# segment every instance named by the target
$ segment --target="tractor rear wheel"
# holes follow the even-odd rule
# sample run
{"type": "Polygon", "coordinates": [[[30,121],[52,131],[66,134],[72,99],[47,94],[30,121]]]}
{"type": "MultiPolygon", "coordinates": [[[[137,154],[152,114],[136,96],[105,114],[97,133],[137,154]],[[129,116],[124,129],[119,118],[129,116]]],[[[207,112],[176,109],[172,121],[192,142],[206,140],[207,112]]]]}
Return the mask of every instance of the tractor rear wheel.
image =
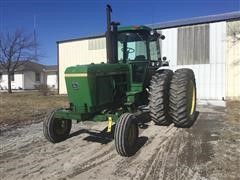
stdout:
{"type": "Polygon", "coordinates": [[[121,115],[116,125],[115,130],[114,136],[115,142],[115,146],[118,153],[119,154],[122,156],[130,156],[134,154],[139,133],[137,122],[134,120],[136,119],[134,115],[130,113],[125,113],[121,115]]]}
{"type": "Polygon", "coordinates": [[[151,83],[150,81],[149,100],[149,104],[150,116],[153,121],[158,125],[169,125],[171,122],[169,114],[169,93],[170,85],[173,73],[173,71],[171,70],[166,69],[156,73],[152,78],[151,83]]]}
{"type": "Polygon", "coordinates": [[[180,69],[176,70],[174,74],[171,82],[170,91],[170,104],[169,102],[170,110],[170,115],[172,120],[176,126],[181,127],[186,127],[190,126],[193,122],[195,117],[196,105],[196,86],[194,73],[191,69],[183,68],[184,69],[180,69]]]}
{"type": "Polygon", "coordinates": [[[70,120],[64,119],[60,119],[54,118],[54,113],[58,110],[53,110],[48,116],[43,123],[43,131],[44,135],[48,141],[52,142],[53,143],[57,143],[66,140],[69,136],[72,125],[72,121],[70,120]]]}

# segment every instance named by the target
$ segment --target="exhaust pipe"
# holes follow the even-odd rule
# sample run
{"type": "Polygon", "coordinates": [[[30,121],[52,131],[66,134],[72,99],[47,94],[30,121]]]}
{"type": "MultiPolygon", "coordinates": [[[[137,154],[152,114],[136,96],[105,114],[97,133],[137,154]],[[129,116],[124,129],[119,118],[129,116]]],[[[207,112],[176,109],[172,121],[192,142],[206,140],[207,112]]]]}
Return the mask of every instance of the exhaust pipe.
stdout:
{"type": "Polygon", "coordinates": [[[113,58],[112,43],[112,37],[111,22],[111,14],[112,10],[110,5],[107,5],[106,7],[107,23],[106,39],[106,43],[107,57],[107,63],[113,63],[113,58]]]}
{"type": "Polygon", "coordinates": [[[111,21],[111,15],[112,9],[110,5],[108,5],[106,6],[107,24],[106,39],[106,43],[107,59],[107,63],[113,64],[118,62],[118,54],[117,37],[117,26],[121,24],[120,23],[114,22],[111,21]]]}

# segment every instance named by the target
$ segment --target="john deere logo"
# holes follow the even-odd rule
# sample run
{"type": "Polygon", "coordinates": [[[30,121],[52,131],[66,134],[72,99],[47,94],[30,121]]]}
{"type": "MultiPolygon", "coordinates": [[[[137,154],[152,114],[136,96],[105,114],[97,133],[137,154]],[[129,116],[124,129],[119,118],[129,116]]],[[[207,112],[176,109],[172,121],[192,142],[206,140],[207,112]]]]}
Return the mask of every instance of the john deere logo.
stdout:
{"type": "Polygon", "coordinates": [[[72,83],[72,87],[74,90],[78,90],[79,88],[79,83],[78,82],[74,82],[72,83]]]}

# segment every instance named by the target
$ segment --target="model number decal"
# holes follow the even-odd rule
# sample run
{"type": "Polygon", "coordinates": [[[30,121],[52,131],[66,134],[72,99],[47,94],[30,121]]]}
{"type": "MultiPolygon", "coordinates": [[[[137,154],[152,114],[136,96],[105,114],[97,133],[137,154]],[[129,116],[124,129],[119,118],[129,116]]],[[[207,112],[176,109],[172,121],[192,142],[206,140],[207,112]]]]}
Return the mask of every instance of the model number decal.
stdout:
{"type": "Polygon", "coordinates": [[[74,90],[78,90],[79,88],[79,83],[77,82],[72,82],[72,87],[74,90]]]}

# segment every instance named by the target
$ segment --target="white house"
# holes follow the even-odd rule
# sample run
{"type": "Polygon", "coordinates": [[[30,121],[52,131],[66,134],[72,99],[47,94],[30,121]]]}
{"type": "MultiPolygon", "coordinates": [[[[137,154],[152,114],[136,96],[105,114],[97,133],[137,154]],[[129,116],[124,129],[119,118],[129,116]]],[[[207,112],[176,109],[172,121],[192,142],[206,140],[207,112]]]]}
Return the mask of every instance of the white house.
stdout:
{"type": "MultiPolygon", "coordinates": [[[[27,62],[20,66],[15,70],[14,74],[11,75],[11,83],[12,89],[19,90],[23,89],[24,90],[36,89],[36,86],[42,84],[47,84],[50,88],[55,89],[59,88],[58,87],[57,79],[57,66],[47,66],[30,61],[27,62]]],[[[8,77],[5,70],[4,69],[0,67],[0,90],[4,90],[8,89],[8,77]]]]}
{"type": "Polygon", "coordinates": [[[45,82],[49,87],[54,89],[58,89],[58,69],[57,65],[47,65],[49,66],[45,66],[45,69],[44,67],[43,71],[45,75],[45,82]]]}
{"type": "MultiPolygon", "coordinates": [[[[197,89],[197,97],[200,99],[240,99],[240,15],[240,11],[214,15],[179,20],[168,22],[158,23],[149,25],[167,38],[159,43],[162,48],[162,57],[166,56],[172,69],[175,69],[184,67],[193,69],[196,75],[197,89]]],[[[57,42],[58,56],[59,86],[59,94],[66,94],[66,87],[64,77],[64,71],[69,66],[94,63],[106,62],[106,41],[104,33],[98,35],[60,41],[57,42]]]]}

